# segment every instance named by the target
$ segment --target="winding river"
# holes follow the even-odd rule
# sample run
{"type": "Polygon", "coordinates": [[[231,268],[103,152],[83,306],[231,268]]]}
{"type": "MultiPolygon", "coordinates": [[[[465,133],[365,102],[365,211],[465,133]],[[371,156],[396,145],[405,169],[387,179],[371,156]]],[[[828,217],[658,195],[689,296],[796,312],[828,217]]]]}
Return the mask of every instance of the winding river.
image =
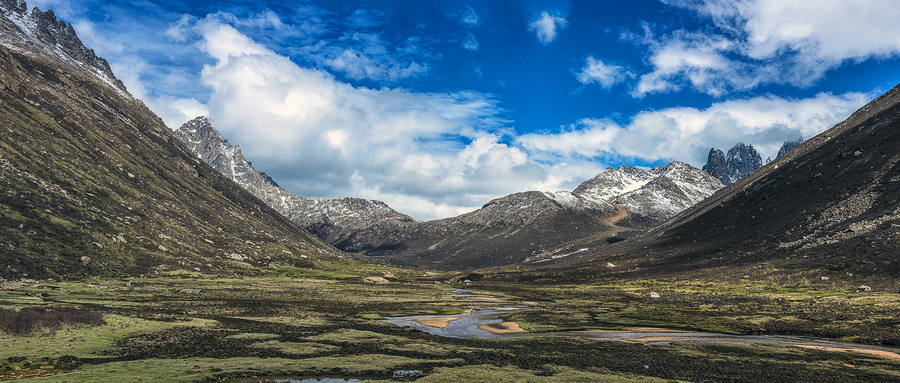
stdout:
{"type": "Polygon", "coordinates": [[[385,318],[384,321],[400,326],[405,326],[443,337],[503,339],[540,336],[545,337],[576,337],[602,341],[620,341],[656,345],[679,341],[750,343],[762,343],[788,345],[811,349],[830,351],[859,353],[886,359],[900,360],[900,350],[891,348],[839,342],[827,339],[793,336],[767,335],[733,335],[717,333],[688,331],[649,327],[626,327],[620,330],[599,330],[526,333],[513,322],[506,322],[502,317],[512,312],[550,306],[553,302],[530,302],[514,303],[499,297],[476,293],[472,290],[456,289],[446,296],[473,302],[464,313],[452,315],[435,315],[392,317],[385,318]],[[476,304],[478,301],[493,303],[489,306],[476,304]]]}

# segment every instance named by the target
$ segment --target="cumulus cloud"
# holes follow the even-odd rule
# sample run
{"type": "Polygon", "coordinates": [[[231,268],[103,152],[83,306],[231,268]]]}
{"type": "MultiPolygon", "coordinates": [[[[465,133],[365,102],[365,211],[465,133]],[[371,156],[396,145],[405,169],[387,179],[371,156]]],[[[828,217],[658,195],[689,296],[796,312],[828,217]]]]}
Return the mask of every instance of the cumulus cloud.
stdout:
{"type": "Polygon", "coordinates": [[[859,62],[874,58],[896,57],[900,52],[900,10],[891,0],[863,0],[851,2],[835,0],[814,1],[792,0],[747,0],[703,1],[669,0],[669,4],[690,10],[711,21],[717,29],[698,31],[679,30],[655,36],[647,29],[644,37],[626,36],[648,47],[652,70],[642,76],[633,93],[638,98],[650,93],[673,92],[688,87],[719,97],[733,90],[743,91],[770,84],[808,87],[822,79],[828,71],[848,62],[859,62]]]}
{"type": "Polygon", "coordinates": [[[774,96],[765,96],[720,102],[705,109],[679,107],[638,113],[627,125],[621,125],[609,119],[584,119],[556,133],[528,134],[518,137],[518,143],[535,157],[549,163],[570,163],[589,162],[599,157],[622,157],[639,159],[649,162],[672,159],[684,161],[699,167],[704,164],[710,146],[727,149],[739,141],[751,143],[760,150],[763,157],[774,157],[783,141],[801,136],[812,137],[844,119],[870,99],[871,95],[856,93],[837,95],[822,92],[811,99],[786,99],[774,96]]]}
{"type": "Polygon", "coordinates": [[[211,90],[208,106],[209,114],[220,131],[233,142],[241,145],[244,153],[259,168],[296,193],[310,197],[348,195],[382,199],[397,209],[421,219],[436,218],[478,208],[490,198],[531,188],[544,180],[545,168],[530,159],[523,149],[506,144],[505,121],[496,100],[489,95],[468,91],[444,93],[421,93],[391,88],[371,89],[352,86],[321,70],[304,68],[243,35],[230,25],[213,20],[201,20],[194,28],[202,42],[198,46],[216,62],[203,68],[202,80],[211,90]]]}
{"type": "Polygon", "coordinates": [[[566,28],[569,22],[563,17],[557,14],[552,14],[547,11],[543,11],[536,19],[529,24],[529,31],[531,31],[542,44],[547,45],[554,41],[557,37],[558,31],[566,28]]]}
{"type": "Polygon", "coordinates": [[[580,83],[585,85],[597,83],[605,88],[609,88],[616,84],[625,80],[630,77],[634,77],[634,74],[626,70],[624,67],[612,64],[608,64],[599,59],[589,56],[585,61],[585,65],[575,74],[580,83]]]}

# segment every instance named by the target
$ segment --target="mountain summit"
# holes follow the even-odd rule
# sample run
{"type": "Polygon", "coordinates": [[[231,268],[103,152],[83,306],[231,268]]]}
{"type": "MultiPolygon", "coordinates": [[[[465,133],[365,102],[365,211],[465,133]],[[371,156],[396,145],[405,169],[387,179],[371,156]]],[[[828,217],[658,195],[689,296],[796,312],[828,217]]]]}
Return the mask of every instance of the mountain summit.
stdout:
{"type": "Polygon", "coordinates": [[[126,95],[126,89],[122,82],[116,78],[106,60],[96,55],[94,51],[86,47],[78,37],[72,25],[57,19],[52,9],[42,12],[36,7],[28,10],[25,0],[0,0],[0,31],[0,43],[10,49],[51,60],[57,64],[96,78],[113,86],[126,95]]]}
{"type": "Polygon", "coordinates": [[[714,193],[724,186],[720,181],[703,171],[682,162],[674,161],[664,167],[655,167],[649,170],[626,166],[621,166],[617,169],[610,168],[594,178],[579,185],[573,193],[577,195],[604,200],[623,207],[630,212],[653,222],[657,222],[670,218],[714,193]]]}
{"type": "Polygon", "coordinates": [[[707,164],[702,169],[709,174],[718,179],[725,185],[730,185],[763,165],[762,159],[759,153],[753,146],[742,143],[738,143],[728,151],[727,156],[720,150],[715,148],[711,148],[708,157],[707,164]]]}
{"type": "Polygon", "coordinates": [[[384,232],[393,232],[400,226],[415,224],[415,220],[392,209],[383,202],[356,198],[321,199],[311,199],[295,195],[280,187],[271,177],[255,169],[244,157],[239,147],[233,146],[214,129],[210,120],[201,116],[182,125],[175,133],[199,158],[265,202],[280,213],[319,237],[345,251],[362,252],[375,250],[383,244],[379,241],[372,241],[372,236],[364,234],[369,231],[384,232]]]}

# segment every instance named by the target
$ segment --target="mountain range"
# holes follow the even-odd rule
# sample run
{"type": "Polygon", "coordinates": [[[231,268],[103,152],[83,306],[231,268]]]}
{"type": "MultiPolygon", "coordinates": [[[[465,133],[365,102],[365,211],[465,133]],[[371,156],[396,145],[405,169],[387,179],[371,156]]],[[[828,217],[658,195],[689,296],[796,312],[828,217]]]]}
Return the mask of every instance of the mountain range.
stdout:
{"type": "MultiPolygon", "coordinates": [[[[758,151],[751,145],[740,142],[727,151],[727,155],[720,150],[715,148],[711,148],[709,153],[707,162],[702,169],[709,174],[723,182],[723,184],[728,185],[749,174],[762,166],[763,162],[758,151]]],[[[794,140],[785,141],[779,150],[776,158],[781,156],[804,141],[801,136],[794,140]]],[[[772,158],[767,158],[766,163],[770,162],[772,158]]]]}
{"type": "Polygon", "coordinates": [[[900,270],[896,257],[900,237],[900,88],[894,88],[866,105],[843,122],[802,143],[786,142],[777,158],[764,165],[752,145],[738,144],[726,154],[713,148],[705,172],[679,162],[647,170],[625,166],[608,169],[571,191],[517,193],[492,200],[476,211],[442,220],[418,222],[378,201],[349,198],[315,200],[292,195],[244,159],[242,153],[215,132],[210,121],[198,117],[174,133],[115,78],[106,61],[84,46],[70,25],[19,0],[0,0],[0,217],[0,278],[136,275],[175,269],[185,273],[252,274],[285,267],[314,267],[349,255],[330,245],[369,256],[367,260],[402,266],[456,270],[515,265],[554,270],[568,277],[578,275],[690,276],[707,273],[738,278],[774,278],[789,272],[838,278],[857,276],[893,278],[900,270]]]}
{"type": "Polygon", "coordinates": [[[642,229],[673,216],[723,187],[720,182],[700,170],[679,162],[647,170],[625,166],[609,169],[581,185],[573,192],[526,192],[495,199],[476,211],[456,217],[420,223],[380,202],[355,198],[311,199],[295,195],[280,187],[270,177],[252,167],[238,147],[232,145],[215,130],[207,117],[197,117],[176,130],[176,134],[197,156],[295,222],[341,250],[366,254],[381,262],[412,267],[473,268],[548,261],[579,250],[575,244],[613,242],[619,239],[618,234],[642,229]]]}
{"type": "Polygon", "coordinates": [[[617,272],[641,275],[701,275],[708,273],[737,278],[780,278],[786,275],[801,275],[809,279],[895,278],[900,269],[896,256],[900,243],[900,163],[900,85],[859,109],[846,120],[793,148],[774,160],[669,220],[614,249],[605,248],[586,252],[575,269],[566,268],[564,273],[605,274],[604,264],[611,261],[623,266],[617,272]]]}

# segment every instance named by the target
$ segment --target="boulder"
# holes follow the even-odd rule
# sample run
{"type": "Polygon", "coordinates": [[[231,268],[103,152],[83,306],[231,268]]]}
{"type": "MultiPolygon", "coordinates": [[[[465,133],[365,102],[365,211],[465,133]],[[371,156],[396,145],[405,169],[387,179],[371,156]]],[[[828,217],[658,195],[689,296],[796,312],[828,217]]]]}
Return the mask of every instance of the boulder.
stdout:
{"type": "Polygon", "coordinates": [[[371,276],[369,277],[364,278],[364,282],[370,284],[385,284],[389,283],[389,281],[383,277],[371,276]]]}

